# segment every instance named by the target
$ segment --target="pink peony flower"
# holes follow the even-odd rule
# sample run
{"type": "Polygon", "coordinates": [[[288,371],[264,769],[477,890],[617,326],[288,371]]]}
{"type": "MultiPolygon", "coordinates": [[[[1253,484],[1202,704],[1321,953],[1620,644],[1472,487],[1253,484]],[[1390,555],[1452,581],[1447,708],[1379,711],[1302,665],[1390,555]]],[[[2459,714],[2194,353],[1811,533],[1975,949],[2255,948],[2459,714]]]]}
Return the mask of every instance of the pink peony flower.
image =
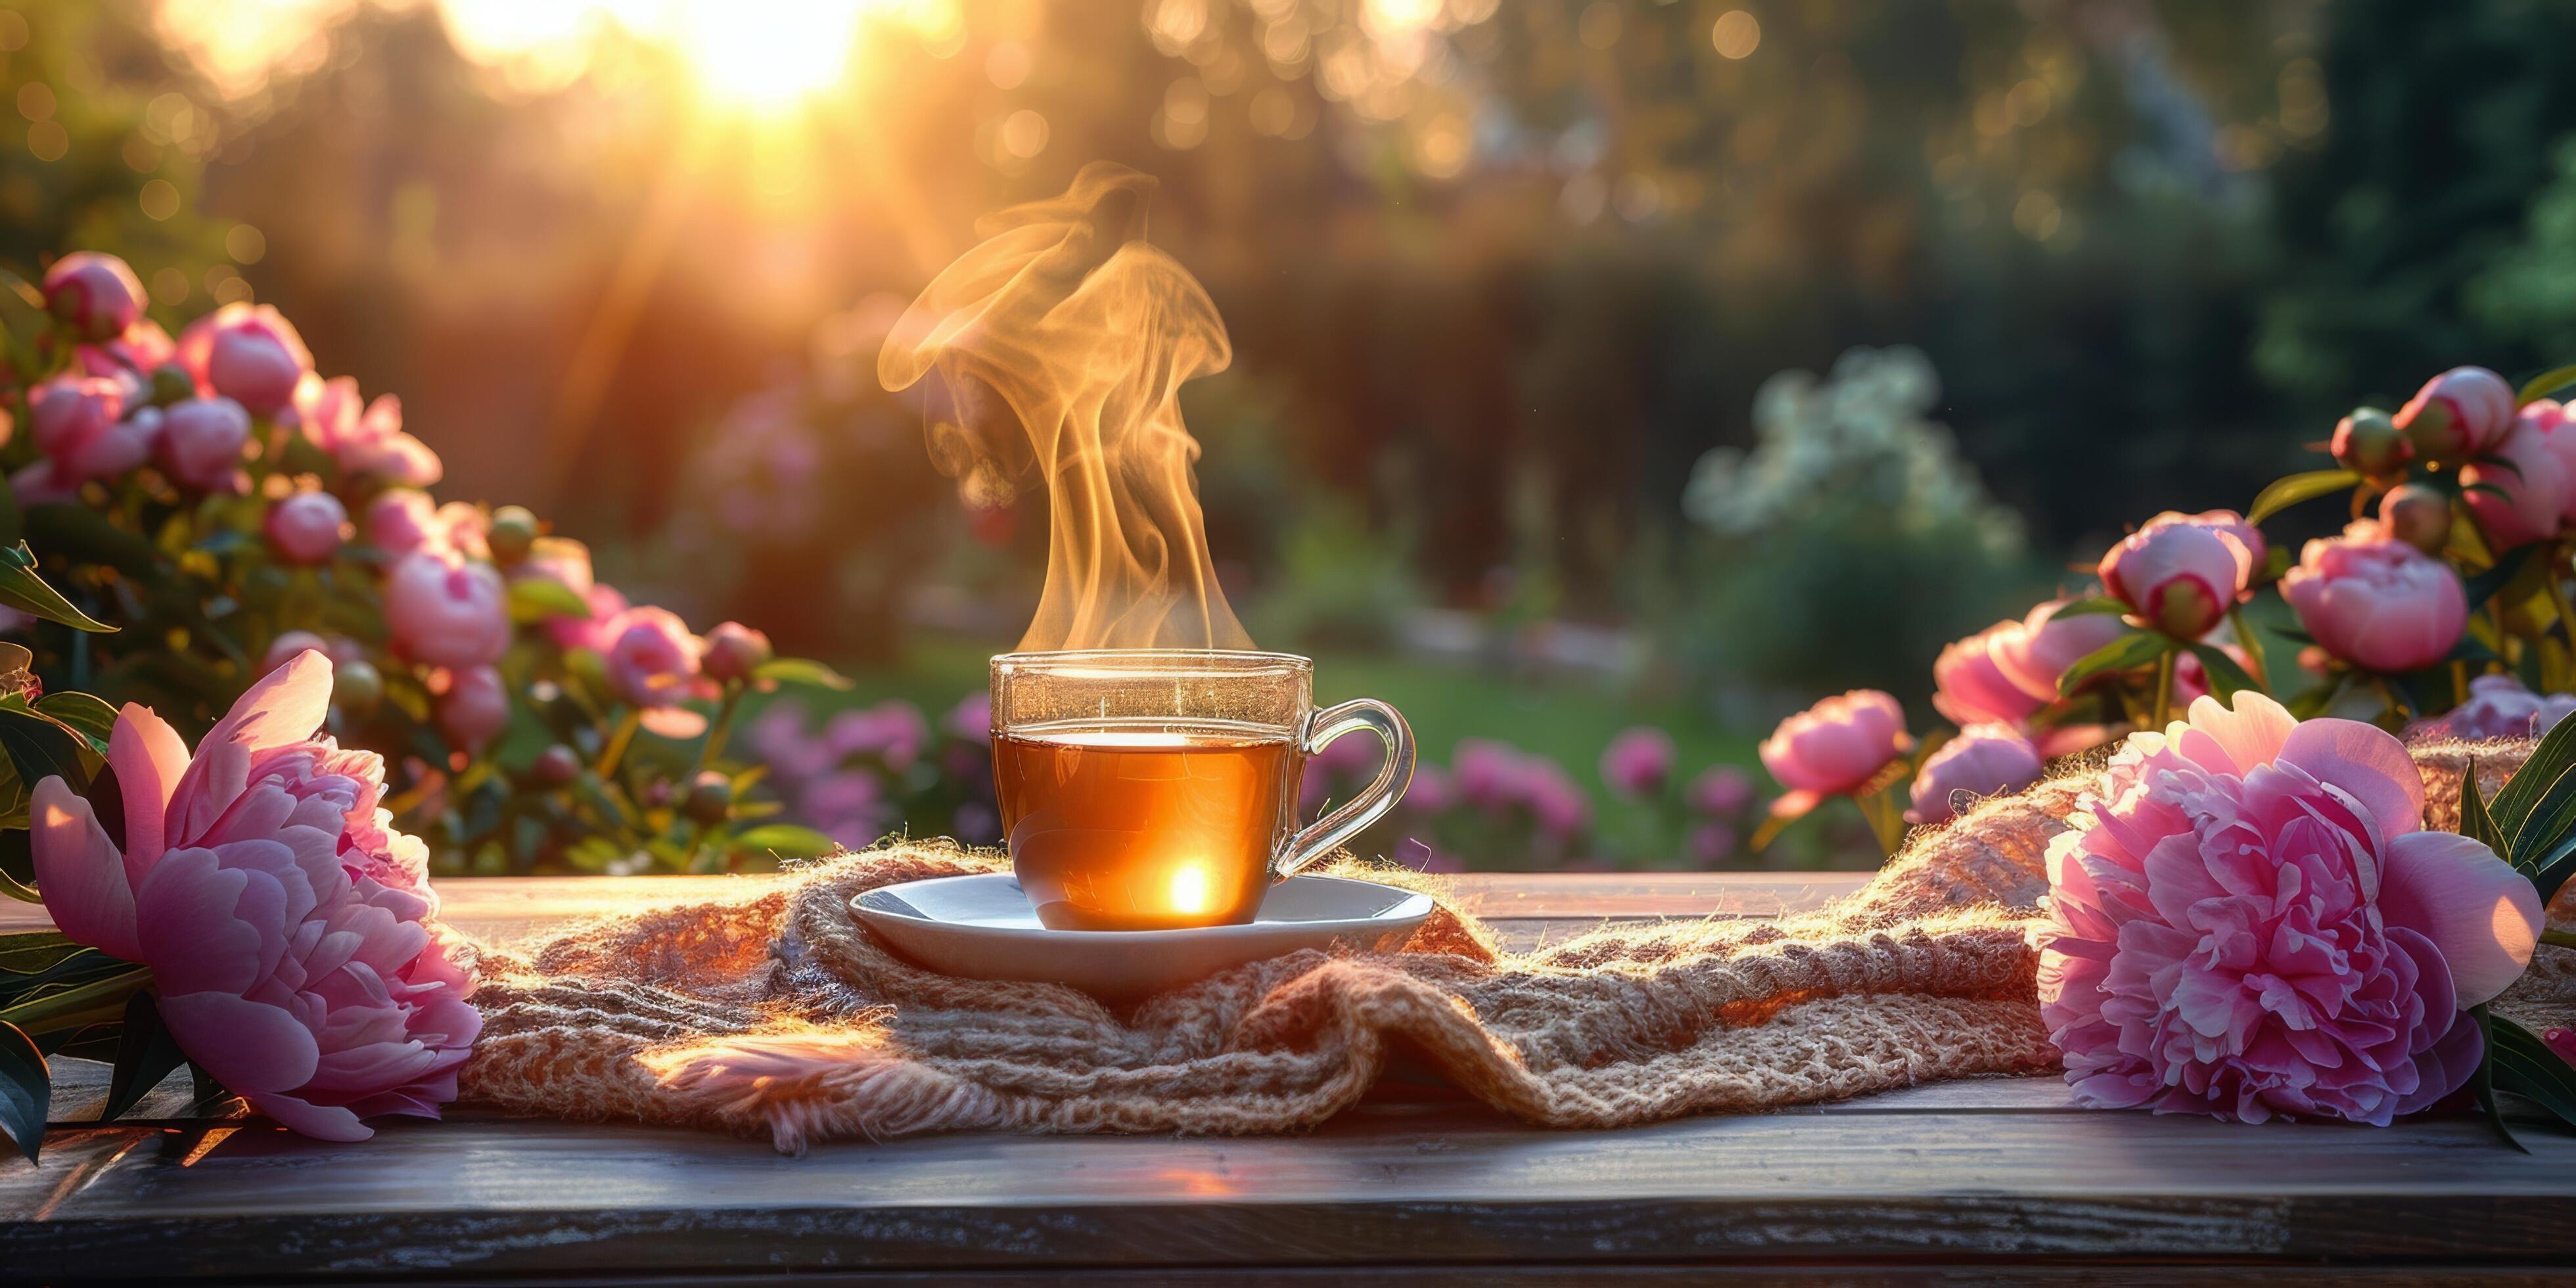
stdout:
{"type": "Polygon", "coordinates": [[[156,370],[171,363],[175,355],[175,344],[163,328],[148,318],[139,318],[118,335],[106,341],[79,345],[74,351],[81,369],[86,374],[132,381],[138,394],[151,386],[156,370]]]}
{"type": "Polygon", "coordinates": [[[958,738],[980,742],[990,742],[992,735],[990,695],[985,691],[977,690],[967,694],[943,716],[941,724],[945,730],[958,738]]]}
{"type": "Polygon", "coordinates": [[[1989,652],[1998,670],[2025,693],[2042,702],[2053,701],[2058,695],[2060,677],[2080,659],[2119,638],[2128,629],[2118,617],[2104,612],[2061,616],[2060,611],[2074,601],[2062,599],[2040,603],[2024,618],[2022,632],[1998,634],[1990,644],[1989,652]]]}
{"type": "Polygon", "coordinates": [[[32,859],[50,914],[67,937],[152,968],[161,1017],[183,1052],[257,1110],[306,1135],[346,1142],[372,1135],[360,1119],[385,1113],[432,1117],[457,1094],[456,1075],[481,1027],[467,999],[474,983],[433,928],[436,900],[425,882],[426,847],[389,827],[380,757],[316,737],[333,683],[329,661],[309,652],[255,684],[208,734],[193,760],[174,730],[147,709],[128,704],[114,723],[109,757],[121,799],[122,849],[60,777],[42,780],[32,792],[32,859]]]}
{"type": "Polygon", "coordinates": [[[1553,760],[1540,756],[1532,756],[1525,759],[1524,801],[1539,829],[1548,836],[1560,842],[1573,840],[1589,829],[1592,817],[1590,800],[1569,774],[1553,760]]]}
{"type": "Polygon", "coordinates": [[[2418,454],[2432,460],[2455,460],[2486,453],[2500,444],[2515,421],[2515,395],[2511,386],[2490,369],[2463,365],[2431,378],[2393,418],[2395,427],[2408,436],[2418,454]]]}
{"type": "Polygon", "coordinates": [[[2178,639],[2196,640],[2215,626],[2229,608],[2247,593],[2264,553],[2262,539],[2231,512],[2213,511],[2200,515],[2160,514],[2111,548],[2097,569],[2107,591],[2130,608],[2139,620],[2178,639]]]}
{"type": "Polygon", "coordinates": [[[853,769],[826,774],[814,780],[798,795],[797,808],[812,826],[845,846],[856,848],[870,844],[883,835],[888,806],[875,774],[853,769]]]}
{"type": "Polygon", "coordinates": [[[2560,694],[2536,695],[2511,674],[2490,674],[2471,680],[2469,697],[2445,716],[2419,725],[2416,731],[2465,739],[2525,737],[2546,733],[2569,714],[2576,714],[2576,695],[2560,694]]]}
{"type": "Polygon", "coordinates": [[[2041,709],[2054,694],[2036,695],[2017,684],[2004,670],[1998,656],[2007,649],[2023,645],[2031,628],[2023,621],[2009,619],[1943,648],[1932,668],[1937,688],[1932,703],[1943,715],[1963,726],[1980,723],[2019,724],[2041,709]]]}
{"type": "Polygon", "coordinates": [[[2401,743],[2374,726],[2331,718],[2299,723],[2272,699],[2246,691],[2230,710],[2205,697],[2162,733],[2132,734],[2079,805],[2073,828],[2048,845],[2048,923],[2038,932],[2040,1004],[2080,1104],[2262,1121],[2276,1115],[2376,1123],[2430,1106],[2463,1086],[2483,1055],[2477,1028],[2459,1013],[2500,993],[2528,965],[2542,922],[2536,888],[2479,842],[2422,828],[2424,782],[2401,743]]]}
{"type": "Polygon", "coordinates": [[[336,496],[326,492],[302,492],[279,499],[269,510],[263,528],[271,546],[286,562],[308,565],[326,561],[339,549],[347,524],[346,510],[336,496]]]}
{"type": "Polygon", "coordinates": [[[223,492],[237,495],[247,490],[243,451],[251,430],[249,415],[237,402],[221,397],[185,399],[165,408],[154,454],[169,477],[182,487],[201,492],[223,492]]]}
{"type": "Polygon", "coordinates": [[[80,250],[63,256],[48,268],[43,278],[43,294],[48,308],[76,340],[93,343],[106,341],[121,335],[140,318],[146,298],[142,283],[125,261],[113,255],[80,250]]]}
{"type": "Polygon", "coordinates": [[[477,507],[459,501],[436,506],[426,493],[410,488],[393,488],[379,494],[368,506],[363,527],[369,544],[393,558],[424,550],[440,554],[454,554],[470,560],[488,560],[487,516],[477,507]]]}
{"type": "Polygon", "coordinates": [[[2465,630],[2468,608],[2464,587],[2456,573],[2446,564],[2388,536],[2376,525],[2365,521],[2351,524],[2342,537],[2312,540],[2303,549],[2301,562],[2284,574],[2279,587],[2306,631],[2332,654],[2371,671],[2389,673],[2418,670],[2438,662],[2450,652],[2465,630]]]}
{"type": "Polygon", "coordinates": [[[1420,815],[1433,816],[1444,812],[1458,802],[1454,780],[1447,769],[1435,763],[1418,763],[1401,802],[1404,807],[1420,815]]]}
{"type": "Polygon", "coordinates": [[[1639,725],[1618,733],[1604,749],[1598,766],[1602,781],[1613,793],[1630,800],[1660,795],[1673,773],[1677,753],[1672,739],[1659,729],[1639,725]]]}
{"type": "Polygon", "coordinates": [[[1903,712],[1892,695],[1876,690],[1857,690],[1822,700],[1809,709],[1785,719],[1759,747],[1760,760],[1789,791],[1771,804],[1774,815],[1793,816],[1810,811],[1827,796],[1855,793],[1914,744],[1904,728],[1903,712]]]}
{"type": "Polygon", "coordinates": [[[2576,432],[2558,433],[2564,415],[2556,403],[2542,402],[2524,410],[2492,453],[2502,464],[2469,463],[2458,474],[2464,489],[2462,500],[2493,547],[2502,551],[2555,537],[2576,493],[2555,439],[2564,435],[2576,447],[2576,432]],[[2484,483],[2497,491],[2475,487],[2484,483]]]}
{"type": "Polygon", "coordinates": [[[1731,818],[1742,813],[1755,800],[1756,786],[1750,773],[1736,765],[1716,765],[1702,772],[1691,784],[1686,793],[1688,803],[1695,812],[1719,818],[1731,818]]]}
{"type": "Polygon", "coordinates": [[[728,620],[711,629],[706,637],[705,671],[709,678],[721,683],[749,680],[756,669],[770,661],[775,654],[769,639],[764,633],[728,620]]]}
{"type": "Polygon", "coordinates": [[[1926,758],[1911,787],[1911,808],[1904,817],[1914,824],[1936,824],[1954,817],[1953,793],[1964,792],[1975,798],[2017,792],[2038,781],[2043,771],[2040,750],[2016,727],[2004,724],[1970,725],[1926,758]]]}
{"type": "Polygon", "coordinates": [[[177,343],[176,358],[203,388],[232,399],[254,415],[274,416],[289,408],[304,378],[313,368],[312,358],[294,327],[273,306],[230,303],[185,327],[177,343]]]}
{"type": "Polygon", "coordinates": [[[921,712],[907,701],[887,700],[872,707],[838,712],[826,724],[823,737],[835,760],[854,755],[879,756],[897,770],[909,767],[929,741],[930,729],[921,712]]]}
{"type": "Polygon", "coordinates": [[[509,727],[511,708],[505,683],[498,670],[488,665],[472,667],[450,673],[449,686],[440,701],[437,717],[441,729],[466,750],[474,753],[509,727]]]}
{"type": "Polygon", "coordinates": [[[353,433],[343,439],[335,455],[343,471],[355,477],[373,478],[395,486],[426,488],[443,478],[443,463],[433,450],[403,430],[400,400],[390,393],[375,397],[359,420],[353,433]]]}
{"type": "Polygon", "coordinates": [[[594,583],[583,595],[591,610],[588,618],[552,617],[545,622],[546,629],[559,647],[569,650],[579,648],[605,654],[614,641],[619,622],[630,607],[626,597],[613,587],[603,583],[594,583]]]}
{"type": "Polygon", "coordinates": [[[677,709],[691,699],[714,696],[714,686],[702,676],[703,642],[674,614],[657,607],[644,606],[627,609],[613,624],[604,660],[610,688],[623,700],[645,712],[673,712],[660,718],[656,732],[674,731],[685,725],[704,723],[677,709]]]}
{"type": "Polygon", "coordinates": [[[822,740],[807,733],[807,714],[802,704],[786,699],[770,705],[745,727],[745,744],[760,762],[770,767],[770,780],[789,791],[832,765],[833,756],[822,740]]]}
{"type": "Polygon", "coordinates": [[[1689,843],[1692,856],[1703,868],[1713,868],[1731,857],[1738,847],[1738,839],[1733,828],[1725,823],[1707,822],[1695,827],[1690,834],[1689,843]]]}
{"type": "Polygon", "coordinates": [[[397,559],[388,576],[384,593],[386,623],[397,650],[414,661],[454,669],[490,664],[501,656],[511,639],[506,590],[499,575],[489,565],[468,561],[452,554],[422,551],[397,559]]]}

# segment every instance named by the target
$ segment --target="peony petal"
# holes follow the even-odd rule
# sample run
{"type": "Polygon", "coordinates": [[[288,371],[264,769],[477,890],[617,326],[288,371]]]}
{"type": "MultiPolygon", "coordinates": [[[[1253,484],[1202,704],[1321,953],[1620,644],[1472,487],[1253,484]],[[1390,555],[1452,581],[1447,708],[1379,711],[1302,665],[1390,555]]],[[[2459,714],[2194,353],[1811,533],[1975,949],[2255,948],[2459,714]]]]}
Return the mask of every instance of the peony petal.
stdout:
{"type": "Polygon", "coordinates": [[[2478,841],[2451,833],[2416,831],[2390,840],[2378,903],[2385,924],[2418,931],[2437,948],[2454,978],[2459,1008],[2471,1007],[2492,999],[2523,974],[2534,952],[2543,911],[2534,885],[2478,841]]]}
{"type": "Polygon", "coordinates": [[[30,814],[33,873],[55,927],[71,939],[129,961],[142,960],[136,926],[135,899],[121,856],[96,820],[92,807],[57,776],[40,781],[31,795],[30,814]]]}
{"type": "Polygon", "coordinates": [[[2261,693],[2249,690],[2236,693],[2232,709],[2205,695],[2192,701],[2188,713],[2189,725],[2225,755],[2229,765],[2211,764],[2202,744],[2186,735],[2181,750],[2214,771],[2231,772],[2241,777],[2279,757],[2286,739],[2300,724],[2280,703],[2261,693]]]}
{"type": "Polygon", "coordinates": [[[245,1094],[244,1099],[255,1110],[308,1137],[339,1142],[358,1142],[371,1139],[373,1131],[362,1124],[355,1113],[346,1107],[314,1105],[295,1096],[276,1094],[245,1094]]]}
{"type": "Polygon", "coordinates": [[[332,684],[332,664],[320,651],[307,650],[261,679],[242,695],[200,743],[197,754],[174,791],[174,805],[183,813],[174,819],[173,842],[185,842],[211,827],[246,787],[251,763],[259,753],[309,739],[321,725],[327,713],[332,684]]]}
{"type": "Polygon", "coordinates": [[[211,991],[164,995],[158,1008],[182,1051],[230,1090],[246,1096],[299,1089],[313,1077],[321,1052],[306,1025],[282,1008],[250,1001],[235,994],[211,991]]]}
{"type": "MultiPolygon", "coordinates": [[[[237,915],[255,874],[238,868],[227,869],[213,851],[192,848],[169,851],[135,894],[137,939],[148,948],[159,986],[176,992],[223,991],[239,994],[256,986],[283,951],[283,936],[278,925],[258,926],[237,915]]],[[[265,883],[274,892],[273,878],[265,883]]]]}
{"type": "Polygon", "coordinates": [[[126,861],[129,880],[139,884],[166,847],[166,813],[176,786],[190,764],[190,754],[176,731],[149,708],[129,703],[121,709],[110,734],[108,759],[124,801],[126,861]]]}
{"type": "Polygon", "coordinates": [[[2401,742],[2394,736],[2374,726],[2351,720],[2320,718],[2300,723],[2285,739],[2276,759],[2305,771],[2318,780],[2343,789],[2370,810],[2383,836],[2391,838],[2421,830],[2425,798],[2422,776],[2401,742]]]}

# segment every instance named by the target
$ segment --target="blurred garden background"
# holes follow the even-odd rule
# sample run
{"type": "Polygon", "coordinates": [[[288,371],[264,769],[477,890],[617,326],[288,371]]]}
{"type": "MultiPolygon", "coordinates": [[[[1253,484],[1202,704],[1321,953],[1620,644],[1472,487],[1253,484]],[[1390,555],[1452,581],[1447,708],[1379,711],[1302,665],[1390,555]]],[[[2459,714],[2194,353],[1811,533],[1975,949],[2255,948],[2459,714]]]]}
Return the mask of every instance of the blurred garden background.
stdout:
{"type": "MultiPolygon", "coordinates": [[[[441,495],[531,507],[589,546],[599,577],[701,625],[734,617],[852,677],[850,690],[757,698],[739,735],[789,817],[858,844],[887,829],[993,839],[974,764],[985,657],[1018,640],[1044,564],[1044,491],[955,481],[933,467],[918,406],[878,388],[874,356],[892,319],[995,208],[1059,192],[1086,161],[1115,160],[1161,179],[1151,234],[1206,284],[1233,334],[1233,366],[1183,391],[1220,574],[1256,641],[1317,657],[1321,697],[1381,696],[1408,713],[1435,772],[1372,846],[1402,861],[1481,868],[1874,865],[1860,815],[1827,809],[1758,855],[1745,845],[1765,793],[1754,742],[1817,693],[1879,686],[1925,718],[1936,652],[2066,584],[2137,516],[2244,505],[2360,401],[2395,408],[2426,373],[2464,361],[2534,371],[2576,352],[2576,77],[2576,3],[2285,0],[1508,0],[890,0],[840,5],[711,0],[47,0],[1,9],[0,261],[31,281],[68,248],[127,258],[171,331],[219,302],[271,303],[294,319],[319,368],[401,396],[405,426],[445,461],[441,495]]],[[[451,860],[483,870],[541,868],[502,839],[451,860]]],[[[1365,762],[1323,766],[1325,791],[1363,778],[1365,762]]]]}

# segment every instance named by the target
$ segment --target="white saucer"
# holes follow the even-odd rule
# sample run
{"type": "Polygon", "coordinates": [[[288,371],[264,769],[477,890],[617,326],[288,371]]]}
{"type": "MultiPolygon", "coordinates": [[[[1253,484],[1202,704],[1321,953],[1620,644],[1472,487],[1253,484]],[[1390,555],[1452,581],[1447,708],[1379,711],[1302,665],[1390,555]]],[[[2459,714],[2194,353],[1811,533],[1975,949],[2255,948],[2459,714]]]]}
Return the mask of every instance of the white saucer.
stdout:
{"type": "Polygon", "coordinates": [[[1136,998],[1191,982],[1229,967],[1339,941],[1365,949],[1392,948],[1429,916],[1434,905],[1430,896],[1364,881],[1320,876],[1297,876],[1270,888],[1252,924],[1142,931],[1065,931],[1044,929],[1013,875],[996,873],[937,878],[882,887],[852,897],[853,913],[902,954],[938,972],[969,978],[1061,982],[1108,999],[1136,998]]]}

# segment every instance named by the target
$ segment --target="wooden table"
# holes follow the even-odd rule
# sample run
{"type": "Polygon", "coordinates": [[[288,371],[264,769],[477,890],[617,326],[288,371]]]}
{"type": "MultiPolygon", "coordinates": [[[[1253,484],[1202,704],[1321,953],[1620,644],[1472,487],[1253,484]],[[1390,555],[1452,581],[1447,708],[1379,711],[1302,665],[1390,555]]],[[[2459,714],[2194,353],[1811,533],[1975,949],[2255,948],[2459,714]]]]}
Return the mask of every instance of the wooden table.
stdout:
{"type": "MultiPolygon", "coordinates": [[[[2295,1272],[2342,1281],[2549,1280],[2576,1266],[2576,1141],[2531,1124],[2518,1154],[2475,1118],[2425,1121],[2387,1129],[2218,1123],[2073,1110],[2055,1079],[1978,1080],[1760,1116],[1702,1118],[1616,1132],[1537,1131],[1460,1104],[1369,1102],[1309,1136],[1264,1139],[1046,1138],[981,1134],[821,1146],[797,1160],[760,1143],[665,1129],[583,1127],[457,1112],[438,1124],[391,1121],[360,1146],[302,1140],[260,1120],[155,1120],[181,1103],[175,1080],[131,1119],[93,1125],[105,1069],[64,1060],[43,1165],[0,1161],[0,1278],[39,1281],[228,1279],[249,1283],[427,1282],[743,1284],[796,1272],[804,1284],[1233,1283],[1463,1285],[1701,1281],[1718,1272],[1794,1282],[1963,1281],[2211,1282],[2295,1272]]],[[[1462,881],[1464,899],[1525,945],[1611,917],[1774,915],[1854,888],[1855,875],[1488,876],[1462,881]]],[[[717,877],[444,882],[450,919],[483,935],[514,935],[588,912],[683,898],[717,877]]],[[[0,930],[28,928],[28,912],[0,911],[0,930]]]]}

